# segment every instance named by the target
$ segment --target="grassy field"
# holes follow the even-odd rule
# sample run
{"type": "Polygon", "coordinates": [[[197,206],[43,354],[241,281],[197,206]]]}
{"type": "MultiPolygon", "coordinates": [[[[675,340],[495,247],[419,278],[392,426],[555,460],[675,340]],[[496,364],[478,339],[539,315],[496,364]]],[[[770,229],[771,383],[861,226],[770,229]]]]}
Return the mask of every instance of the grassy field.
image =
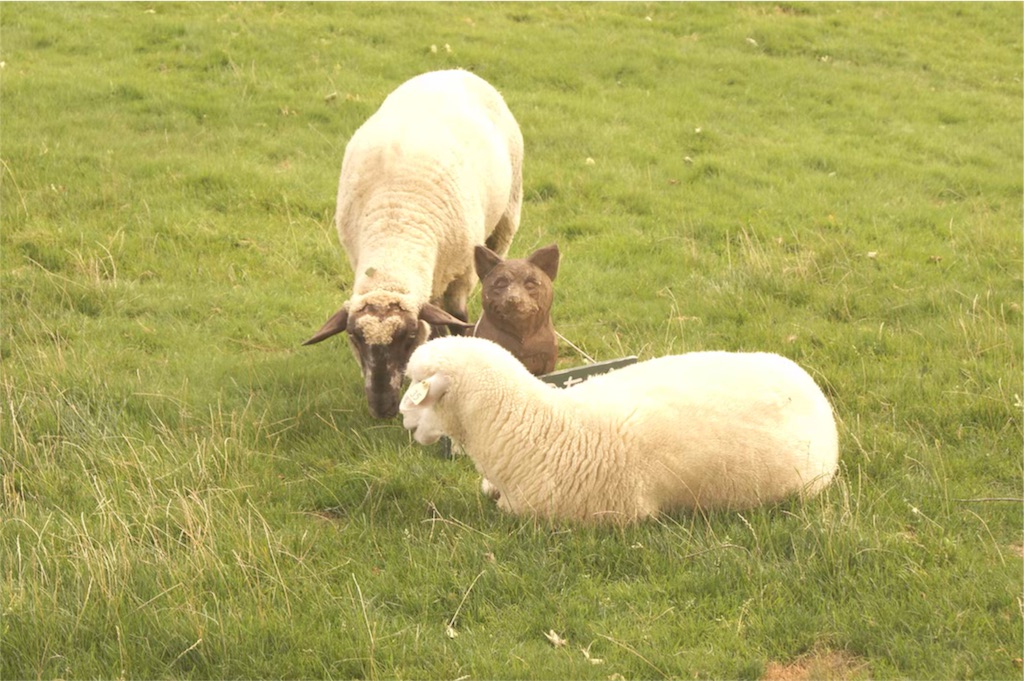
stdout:
{"type": "MultiPolygon", "coordinates": [[[[0,5],[0,258],[0,475],[0,674],[1,678],[762,678],[1021,678],[1022,638],[1022,22],[1021,3],[719,4],[35,4],[0,5]],[[743,513],[683,514],[623,529],[557,526],[504,516],[480,494],[472,463],[414,445],[399,423],[369,418],[355,361],[342,341],[299,347],[344,298],[352,279],[331,225],[338,170],[347,138],[397,84],[419,72],[457,66],[473,70],[502,90],[526,137],[525,202],[513,256],[556,241],[563,251],[553,318],[560,332],[596,360],[710,349],[768,350],[798,360],[824,386],[840,418],[841,476],[819,499],[743,513]]],[[[560,369],[585,361],[565,344],[560,369]]]]}

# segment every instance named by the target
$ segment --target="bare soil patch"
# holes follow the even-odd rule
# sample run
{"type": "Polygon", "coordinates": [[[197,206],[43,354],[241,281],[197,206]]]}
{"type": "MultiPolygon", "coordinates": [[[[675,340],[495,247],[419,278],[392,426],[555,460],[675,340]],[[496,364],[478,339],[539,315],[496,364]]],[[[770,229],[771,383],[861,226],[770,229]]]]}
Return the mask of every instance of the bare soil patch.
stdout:
{"type": "Polygon", "coordinates": [[[863,679],[868,679],[868,663],[842,651],[825,651],[811,653],[788,663],[772,662],[768,664],[760,681],[813,681],[863,679]]]}

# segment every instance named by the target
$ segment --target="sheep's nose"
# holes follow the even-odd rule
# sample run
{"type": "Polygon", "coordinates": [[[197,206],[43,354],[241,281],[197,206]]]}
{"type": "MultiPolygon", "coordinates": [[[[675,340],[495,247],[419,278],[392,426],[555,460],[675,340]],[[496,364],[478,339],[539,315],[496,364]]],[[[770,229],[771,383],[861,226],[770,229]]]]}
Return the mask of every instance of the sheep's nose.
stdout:
{"type": "Polygon", "coordinates": [[[389,419],[395,417],[398,413],[398,409],[397,405],[390,405],[380,408],[371,405],[370,408],[371,414],[374,418],[381,419],[389,419]]]}
{"type": "Polygon", "coordinates": [[[368,404],[372,417],[379,419],[387,419],[395,417],[399,411],[399,402],[396,395],[387,394],[385,395],[368,395],[368,404]]]}

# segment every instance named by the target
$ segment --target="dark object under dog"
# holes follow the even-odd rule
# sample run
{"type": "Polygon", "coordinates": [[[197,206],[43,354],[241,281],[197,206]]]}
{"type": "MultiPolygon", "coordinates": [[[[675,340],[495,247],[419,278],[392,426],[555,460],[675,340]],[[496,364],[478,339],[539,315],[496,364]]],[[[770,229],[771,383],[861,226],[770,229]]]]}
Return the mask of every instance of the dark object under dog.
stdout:
{"type": "Polygon", "coordinates": [[[553,281],[557,274],[560,256],[557,245],[553,244],[536,251],[526,258],[505,260],[482,244],[476,246],[474,253],[475,268],[482,285],[482,315],[473,332],[474,336],[494,341],[512,353],[534,375],[546,374],[554,369],[557,357],[556,335],[550,317],[550,310],[553,299],[553,281]]]}

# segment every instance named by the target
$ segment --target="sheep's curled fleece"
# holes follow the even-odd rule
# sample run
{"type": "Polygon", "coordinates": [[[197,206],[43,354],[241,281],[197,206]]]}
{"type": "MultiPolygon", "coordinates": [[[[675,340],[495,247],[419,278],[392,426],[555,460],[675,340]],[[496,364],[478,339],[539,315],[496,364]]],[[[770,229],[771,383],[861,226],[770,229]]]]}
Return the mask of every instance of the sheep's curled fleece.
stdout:
{"type": "Polygon", "coordinates": [[[461,444],[480,472],[500,494],[498,507],[513,513],[558,518],[622,522],[677,509],[741,509],[799,494],[808,498],[823,489],[835,475],[838,459],[838,437],[831,405],[811,377],[791,360],[769,353],[697,352],[654,359],[596,377],[568,389],[557,389],[532,376],[510,353],[491,341],[475,338],[449,337],[430,341],[414,351],[406,370],[412,384],[401,404],[405,424],[420,444],[430,444],[444,434],[461,444]]]}

